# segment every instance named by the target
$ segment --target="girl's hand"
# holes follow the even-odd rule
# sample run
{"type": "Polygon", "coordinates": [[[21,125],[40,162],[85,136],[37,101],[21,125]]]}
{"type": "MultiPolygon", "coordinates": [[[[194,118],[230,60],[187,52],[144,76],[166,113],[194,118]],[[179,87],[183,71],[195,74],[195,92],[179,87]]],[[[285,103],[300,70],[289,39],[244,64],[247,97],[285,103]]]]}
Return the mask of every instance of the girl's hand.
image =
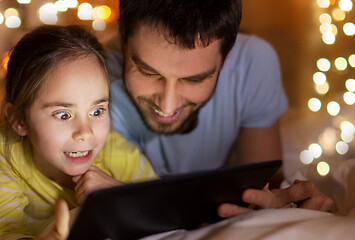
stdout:
{"type": "Polygon", "coordinates": [[[94,166],[91,166],[84,174],[77,176],[73,177],[72,179],[76,184],[75,188],[74,189],[76,193],[77,203],[82,204],[88,194],[96,190],[112,187],[120,185],[123,185],[123,183],[113,178],[104,172],[100,169],[94,166]]]}
{"type": "Polygon", "coordinates": [[[218,213],[220,217],[231,217],[250,211],[254,210],[254,207],[259,208],[288,208],[292,206],[292,204],[296,207],[324,211],[331,211],[334,206],[334,200],[317,190],[313,182],[311,181],[304,181],[296,180],[293,185],[285,189],[274,189],[270,191],[267,186],[263,190],[249,189],[245,190],[242,197],[245,202],[250,204],[253,207],[246,208],[226,203],[221,205],[218,209],[218,213]]]}
{"type": "Polygon", "coordinates": [[[39,237],[35,239],[38,240],[64,240],[67,238],[69,231],[69,224],[70,216],[68,207],[67,203],[64,200],[60,199],[56,201],[54,209],[54,223],[50,230],[39,237]]]}

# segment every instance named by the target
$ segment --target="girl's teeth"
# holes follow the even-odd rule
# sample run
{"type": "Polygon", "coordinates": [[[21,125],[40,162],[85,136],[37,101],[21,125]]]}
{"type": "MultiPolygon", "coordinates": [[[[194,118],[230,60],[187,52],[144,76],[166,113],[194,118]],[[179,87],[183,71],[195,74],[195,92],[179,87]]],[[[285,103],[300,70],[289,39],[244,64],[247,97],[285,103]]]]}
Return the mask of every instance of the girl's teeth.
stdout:
{"type": "Polygon", "coordinates": [[[173,115],[176,113],[174,112],[170,114],[166,114],[156,109],[153,110],[159,115],[164,117],[168,117],[173,115]]]}
{"type": "Polygon", "coordinates": [[[84,151],[86,152],[67,152],[65,153],[71,157],[75,157],[73,158],[78,157],[82,157],[88,155],[89,151],[84,151]]]}

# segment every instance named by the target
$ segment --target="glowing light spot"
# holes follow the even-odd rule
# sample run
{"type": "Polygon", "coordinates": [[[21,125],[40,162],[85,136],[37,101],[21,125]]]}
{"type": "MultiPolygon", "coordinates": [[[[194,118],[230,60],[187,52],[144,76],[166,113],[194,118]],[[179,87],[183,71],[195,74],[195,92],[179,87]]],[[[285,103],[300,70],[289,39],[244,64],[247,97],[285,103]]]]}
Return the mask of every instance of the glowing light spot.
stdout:
{"type": "Polygon", "coordinates": [[[329,90],[329,85],[326,81],[324,84],[319,85],[315,85],[315,89],[317,92],[317,93],[322,95],[326,94],[329,90]]]}
{"type": "Polygon", "coordinates": [[[344,132],[341,133],[341,138],[344,142],[349,143],[353,141],[354,135],[349,135],[344,132]]]}
{"type": "Polygon", "coordinates": [[[347,67],[347,61],[346,59],[342,57],[338,57],[335,61],[335,67],[340,71],[342,71],[346,69],[347,67]]]}
{"type": "Polygon", "coordinates": [[[317,3],[319,7],[324,8],[328,8],[330,5],[330,1],[328,0],[317,0],[317,3]]]}
{"type": "Polygon", "coordinates": [[[317,166],[317,170],[318,174],[322,176],[327,176],[325,175],[329,174],[330,170],[330,168],[329,164],[323,161],[322,161],[318,163],[317,166]]]}
{"type": "Polygon", "coordinates": [[[94,19],[99,19],[104,20],[110,17],[111,13],[111,8],[105,5],[101,6],[99,6],[94,8],[93,11],[93,15],[94,19]]]}
{"type": "Polygon", "coordinates": [[[340,107],[339,103],[335,102],[336,101],[332,101],[328,103],[327,108],[328,113],[332,116],[334,116],[338,115],[340,111],[340,107]]]}
{"type": "Polygon", "coordinates": [[[338,31],[337,27],[335,26],[337,25],[331,24],[332,29],[332,33],[335,35],[337,35],[338,31]]]}
{"type": "Polygon", "coordinates": [[[324,13],[320,15],[319,19],[320,23],[324,24],[326,23],[330,24],[332,21],[332,19],[330,15],[326,13],[324,13]]]}
{"type": "Polygon", "coordinates": [[[328,32],[332,32],[332,28],[331,24],[325,23],[323,24],[321,24],[320,28],[320,32],[323,34],[328,32]]]}
{"type": "Polygon", "coordinates": [[[52,3],[48,3],[40,7],[39,12],[39,17],[42,22],[46,24],[53,24],[57,23],[58,18],[57,17],[57,7],[52,3]]]}
{"type": "Polygon", "coordinates": [[[348,36],[353,36],[355,33],[355,27],[354,23],[348,22],[349,23],[345,23],[343,27],[343,29],[344,33],[348,36]]]}
{"type": "Polygon", "coordinates": [[[338,140],[338,130],[332,127],[326,127],[323,132],[319,135],[318,140],[319,144],[322,146],[323,150],[323,152],[329,155],[333,155],[335,153],[335,149],[334,147],[336,143],[338,140]]]}
{"type": "Polygon", "coordinates": [[[313,162],[313,160],[314,160],[312,155],[310,151],[309,150],[305,150],[301,152],[300,155],[300,161],[304,164],[309,164],[313,162]]]}
{"type": "Polygon", "coordinates": [[[319,70],[324,72],[329,71],[329,70],[331,66],[331,64],[329,60],[325,58],[321,58],[317,60],[317,67],[319,70]]]}
{"type": "Polygon", "coordinates": [[[76,8],[78,4],[78,1],[76,0],[64,0],[64,2],[68,9],[69,8],[76,8]]]}
{"type": "Polygon", "coordinates": [[[346,79],[345,85],[347,90],[353,92],[355,92],[355,80],[353,79],[348,79],[347,81],[346,79]]]}
{"type": "Polygon", "coordinates": [[[329,45],[334,44],[335,40],[336,40],[335,35],[331,32],[324,32],[326,33],[322,34],[322,39],[324,42],[325,43],[329,45]]]}
{"type": "Polygon", "coordinates": [[[355,93],[351,92],[345,92],[343,95],[343,99],[345,103],[349,105],[353,105],[355,102],[355,93]]]}
{"type": "Polygon", "coordinates": [[[326,79],[326,75],[324,73],[320,72],[316,72],[313,76],[313,80],[315,84],[320,85],[325,83],[327,78],[326,79]]]}
{"type": "Polygon", "coordinates": [[[14,8],[7,8],[9,9],[5,10],[4,14],[5,18],[8,18],[12,16],[16,16],[19,17],[19,13],[18,10],[17,10],[14,8]]]}
{"type": "Polygon", "coordinates": [[[315,143],[312,143],[309,147],[308,149],[310,153],[311,153],[313,158],[319,158],[322,154],[322,148],[319,144],[315,143]]]}
{"type": "Polygon", "coordinates": [[[351,66],[351,67],[355,67],[355,54],[353,54],[349,56],[348,61],[351,66]]]}
{"type": "Polygon", "coordinates": [[[340,0],[338,4],[340,9],[342,9],[344,11],[351,11],[353,6],[353,4],[351,0],[340,0]]]}
{"type": "Polygon", "coordinates": [[[92,8],[91,4],[87,3],[83,3],[79,5],[78,10],[78,14],[77,14],[79,19],[84,20],[90,20],[92,17],[92,12],[93,8],[92,8]]]}
{"type": "Polygon", "coordinates": [[[2,57],[2,61],[1,64],[4,69],[7,70],[7,66],[9,59],[9,52],[5,52],[2,57]]]}
{"type": "Polygon", "coordinates": [[[104,20],[100,19],[95,19],[97,20],[94,20],[92,24],[92,28],[97,31],[101,31],[105,30],[106,26],[106,24],[104,20]]]}
{"type": "Polygon", "coordinates": [[[353,135],[355,132],[355,128],[354,124],[348,121],[343,121],[342,123],[341,121],[340,127],[341,131],[349,135],[353,135]]]}
{"type": "Polygon", "coordinates": [[[0,13],[0,24],[2,24],[4,20],[4,17],[2,13],[0,13]]]}
{"type": "Polygon", "coordinates": [[[18,3],[23,4],[28,4],[32,1],[30,0],[17,0],[18,3]]]}
{"type": "Polygon", "coordinates": [[[57,9],[57,11],[64,12],[68,10],[68,8],[64,1],[59,0],[55,2],[55,5],[57,9]]]}
{"type": "Polygon", "coordinates": [[[337,142],[336,146],[336,150],[338,154],[343,155],[347,153],[349,149],[349,145],[345,142],[344,141],[340,141],[338,142],[337,142]]]}
{"type": "Polygon", "coordinates": [[[320,100],[316,98],[311,98],[308,102],[308,106],[311,111],[316,112],[320,110],[321,106],[322,105],[320,100]]]}
{"type": "Polygon", "coordinates": [[[6,18],[5,25],[9,28],[18,28],[21,24],[21,19],[17,16],[8,16],[10,17],[6,18]]]}
{"type": "Polygon", "coordinates": [[[332,15],[335,20],[339,21],[343,21],[345,19],[346,15],[344,11],[340,9],[335,9],[334,11],[333,9],[332,15]]]}

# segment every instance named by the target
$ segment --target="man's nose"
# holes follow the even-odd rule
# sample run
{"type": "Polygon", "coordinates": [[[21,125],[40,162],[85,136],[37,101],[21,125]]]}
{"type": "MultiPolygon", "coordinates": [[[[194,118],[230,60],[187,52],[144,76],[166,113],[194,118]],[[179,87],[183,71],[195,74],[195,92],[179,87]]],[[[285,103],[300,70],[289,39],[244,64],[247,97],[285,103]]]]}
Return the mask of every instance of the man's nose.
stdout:
{"type": "Polygon", "coordinates": [[[166,114],[169,114],[174,113],[179,106],[179,102],[178,85],[177,81],[171,80],[172,81],[167,80],[162,83],[161,90],[157,104],[162,112],[166,114]]]}

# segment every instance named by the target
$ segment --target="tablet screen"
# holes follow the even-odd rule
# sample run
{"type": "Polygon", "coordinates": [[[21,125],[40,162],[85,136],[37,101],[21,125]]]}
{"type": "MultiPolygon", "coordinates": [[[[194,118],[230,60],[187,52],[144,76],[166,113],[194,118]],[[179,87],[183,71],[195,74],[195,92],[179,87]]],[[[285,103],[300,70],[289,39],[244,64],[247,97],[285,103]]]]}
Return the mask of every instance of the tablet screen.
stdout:
{"type": "Polygon", "coordinates": [[[243,190],[250,188],[262,189],[281,166],[281,160],[243,165],[178,175],[156,180],[138,183],[134,183],[94,192],[89,195],[82,206],[69,234],[69,240],[86,239],[126,239],[136,239],[162,232],[177,229],[195,229],[203,223],[211,223],[221,220],[217,214],[217,207],[223,203],[232,203],[242,206],[247,206],[241,199],[243,190]]]}

